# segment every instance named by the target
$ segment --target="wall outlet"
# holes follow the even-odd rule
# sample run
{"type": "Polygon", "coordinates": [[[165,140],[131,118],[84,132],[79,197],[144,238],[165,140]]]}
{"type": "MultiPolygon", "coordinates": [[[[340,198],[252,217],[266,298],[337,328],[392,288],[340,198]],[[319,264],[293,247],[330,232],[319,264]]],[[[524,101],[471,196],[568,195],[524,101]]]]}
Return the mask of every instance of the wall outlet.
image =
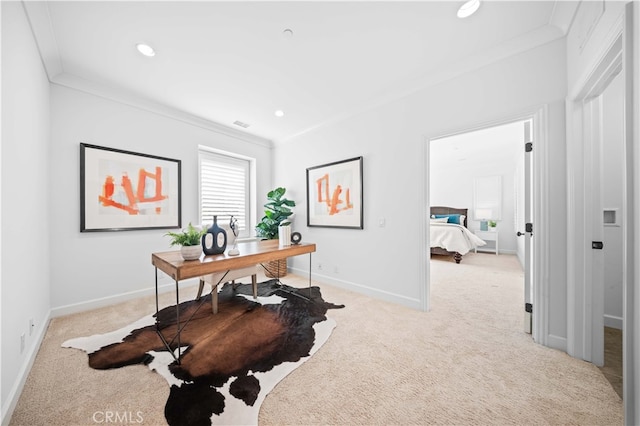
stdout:
{"type": "Polygon", "coordinates": [[[32,335],[35,325],[34,326],[34,321],[31,317],[31,319],[29,319],[29,335],[32,335]]]}
{"type": "Polygon", "coordinates": [[[25,335],[23,332],[20,337],[20,353],[22,354],[24,352],[25,346],[25,335]]]}
{"type": "Polygon", "coordinates": [[[322,263],[318,263],[317,265],[317,269],[319,270],[323,270],[323,265],[322,263]]]}

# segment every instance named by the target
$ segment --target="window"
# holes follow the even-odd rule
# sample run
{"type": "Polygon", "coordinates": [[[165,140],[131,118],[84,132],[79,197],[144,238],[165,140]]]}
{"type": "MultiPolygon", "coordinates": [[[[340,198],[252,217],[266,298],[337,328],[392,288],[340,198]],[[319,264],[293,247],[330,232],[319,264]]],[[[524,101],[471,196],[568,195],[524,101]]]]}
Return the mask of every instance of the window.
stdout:
{"type": "Polygon", "coordinates": [[[200,221],[203,225],[212,223],[214,215],[218,216],[218,225],[228,225],[232,215],[238,220],[239,230],[239,237],[250,237],[250,229],[248,225],[251,221],[250,190],[251,159],[220,153],[201,147],[199,151],[200,186],[200,221]]]}

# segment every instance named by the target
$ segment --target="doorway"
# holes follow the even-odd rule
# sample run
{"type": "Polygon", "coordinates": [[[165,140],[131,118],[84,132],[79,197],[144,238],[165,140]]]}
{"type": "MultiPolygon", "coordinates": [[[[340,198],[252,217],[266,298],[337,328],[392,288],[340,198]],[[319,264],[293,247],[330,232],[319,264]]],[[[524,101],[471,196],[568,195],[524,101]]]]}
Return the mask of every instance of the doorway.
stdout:
{"type": "MultiPolygon", "coordinates": [[[[591,106],[599,118],[597,123],[599,137],[594,138],[593,171],[599,170],[598,176],[594,174],[593,185],[599,194],[593,194],[594,208],[594,226],[603,243],[601,264],[595,264],[594,279],[601,280],[601,283],[594,283],[594,287],[601,287],[603,296],[603,326],[602,330],[604,350],[600,369],[622,399],[623,394],[622,361],[623,304],[624,237],[626,233],[626,227],[622,218],[625,180],[623,164],[624,164],[624,82],[619,72],[613,77],[600,94],[588,102],[596,104],[591,106]]],[[[599,356],[593,358],[600,361],[599,356]]]]}
{"type": "MultiPolygon", "coordinates": [[[[428,186],[428,206],[439,206],[467,210],[467,229],[485,240],[487,245],[471,252],[467,257],[478,256],[492,256],[481,252],[490,252],[496,255],[516,257],[527,279],[521,284],[525,305],[532,307],[532,275],[531,248],[531,233],[525,233],[525,222],[531,222],[532,190],[531,155],[525,153],[525,144],[532,141],[532,117],[487,126],[433,139],[428,142],[428,186]],[[489,219],[489,223],[496,226],[483,229],[482,219],[489,219]],[[490,218],[477,216],[490,213],[490,218]]],[[[522,306],[524,313],[525,331],[531,333],[531,311],[522,306]]],[[[486,261],[494,261],[489,257],[485,257],[486,261]]],[[[461,262],[465,263],[464,255],[461,262]]]]}

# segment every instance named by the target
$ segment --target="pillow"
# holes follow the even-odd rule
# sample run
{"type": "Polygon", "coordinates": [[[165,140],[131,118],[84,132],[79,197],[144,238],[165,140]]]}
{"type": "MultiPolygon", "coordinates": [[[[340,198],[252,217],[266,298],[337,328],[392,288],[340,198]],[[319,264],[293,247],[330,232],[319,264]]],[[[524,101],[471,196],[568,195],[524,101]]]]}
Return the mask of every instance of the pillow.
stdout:
{"type": "Polygon", "coordinates": [[[444,217],[442,218],[431,218],[430,221],[432,223],[447,223],[448,221],[448,217],[444,217]]]}
{"type": "Polygon", "coordinates": [[[465,217],[464,215],[457,214],[441,215],[435,214],[437,215],[432,215],[432,217],[439,218],[446,218],[448,219],[448,223],[452,223],[462,225],[464,225],[464,221],[465,217]]]}

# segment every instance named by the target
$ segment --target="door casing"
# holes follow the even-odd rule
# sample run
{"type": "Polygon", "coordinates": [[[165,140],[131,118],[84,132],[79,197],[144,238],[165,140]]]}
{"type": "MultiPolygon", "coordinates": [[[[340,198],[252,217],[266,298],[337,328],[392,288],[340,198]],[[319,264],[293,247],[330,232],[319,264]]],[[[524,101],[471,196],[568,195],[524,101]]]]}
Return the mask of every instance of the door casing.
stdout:
{"type": "MultiPolygon", "coordinates": [[[[548,224],[549,212],[549,200],[548,177],[545,170],[547,163],[548,127],[547,123],[548,107],[544,106],[510,117],[465,128],[455,129],[447,133],[425,137],[423,148],[424,164],[429,164],[430,158],[430,142],[434,140],[520,121],[531,120],[535,137],[533,153],[533,177],[532,181],[533,205],[532,211],[534,226],[534,235],[531,268],[532,279],[533,327],[532,334],[534,341],[547,346],[549,341],[549,304],[548,300],[549,288],[548,272],[549,268],[549,228],[548,224]]],[[[424,186],[422,191],[423,197],[424,219],[421,224],[423,255],[423,266],[420,272],[421,281],[420,292],[421,310],[430,311],[430,255],[429,216],[430,196],[429,190],[430,182],[429,170],[426,166],[423,170],[422,182],[424,186]]]]}

